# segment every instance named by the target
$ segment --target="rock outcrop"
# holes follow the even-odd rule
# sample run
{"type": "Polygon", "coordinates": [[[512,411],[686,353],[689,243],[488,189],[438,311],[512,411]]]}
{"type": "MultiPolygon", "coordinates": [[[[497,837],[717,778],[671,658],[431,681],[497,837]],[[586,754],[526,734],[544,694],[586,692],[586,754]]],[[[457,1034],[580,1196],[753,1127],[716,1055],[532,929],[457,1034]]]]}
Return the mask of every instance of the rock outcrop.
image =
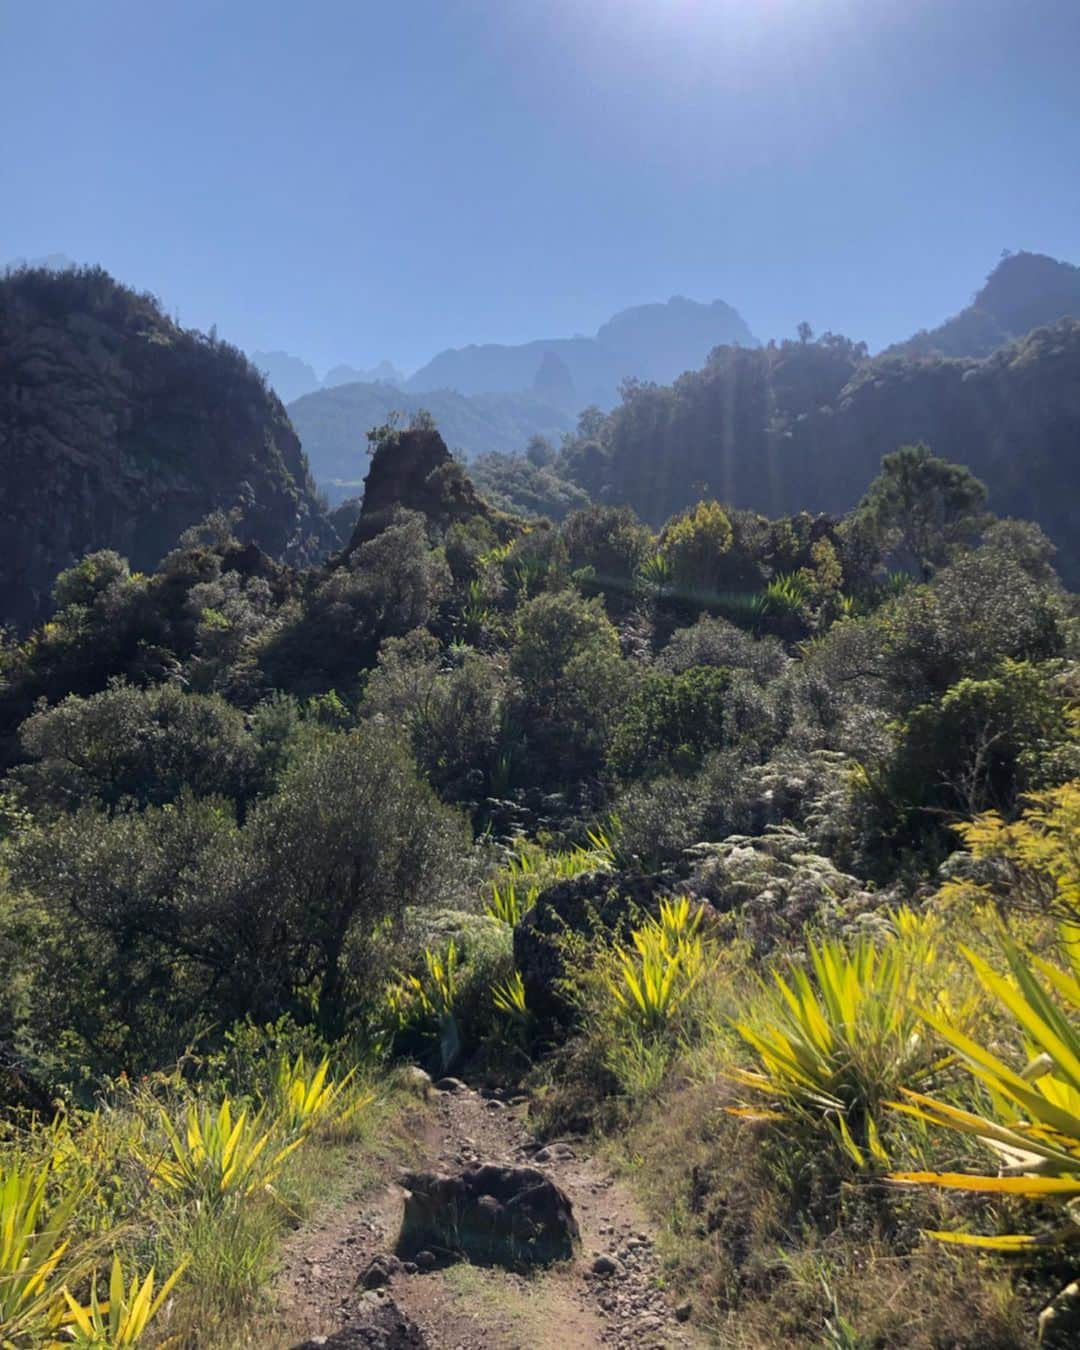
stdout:
{"type": "Polygon", "coordinates": [[[545,889],[515,927],[513,939],[515,965],[521,972],[529,1011],[544,1021],[565,1021],[572,1011],[560,987],[566,972],[562,941],[568,934],[590,938],[603,933],[608,940],[625,931],[644,914],[658,915],[660,899],[684,892],[686,888],[673,873],[643,874],[594,871],[557,883],[545,889]]]}
{"type": "Polygon", "coordinates": [[[428,1171],[408,1174],[401,1179],[407,1195],[396,1254],[404,1258],[418,1258],[418,1253],[431,1252],[444,1259],[466,1259],[472,1263],[515,1268],[569,1259],[579,1243],[579,1231],[568,1196],[538,1168],[478,1163],[454,1175],[428,1171]]]}
{"type": "Polygon", "coordinates": [[[181,328],[163,313],[154,298],[126,289],[101,269],[50,271],[23,270],[0,277],[0,621],[26,627],[47,617],[55,575],[91,551],[111,547],[141,570],[149,570],[175,544],[178,534],[216,510],[238,511],[235,533],[274,556],[303,563],[332,547],[336,539],[318,504],[304,454],[282,406],[241,352],[214,338],[181,328]]]}
{"type": "Polygon", "coordinates": [[[491,510],[480,496],[460,465],[454,460],[437,429],[421,428],[395,432],[386,437],[375,451],[365,483],[362,509],[347,550],[347,555],[385,529],[399,509],[418,511],[432,524],[441,527],[476,516],[491,516],[491,510]]]}

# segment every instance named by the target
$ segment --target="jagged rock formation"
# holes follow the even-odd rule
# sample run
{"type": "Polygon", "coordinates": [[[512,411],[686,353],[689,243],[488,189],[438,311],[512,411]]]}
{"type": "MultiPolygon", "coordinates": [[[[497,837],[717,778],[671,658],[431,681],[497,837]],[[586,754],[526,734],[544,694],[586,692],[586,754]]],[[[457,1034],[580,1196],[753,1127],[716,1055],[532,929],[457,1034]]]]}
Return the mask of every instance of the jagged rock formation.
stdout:
{"type": "Polygon", "coordinates": [[[486,344],[447,349],[410,377],[408,390],[454,389],[463,394],[529,389],[548,354],[560,358],[579,398],[579,406],[594,404],[606,408],[615,402],[621,381],[628,377],[663,382],[674,379],[685,370],[699,367],[710,350],[719,344],[758,345],[752,333],[736,310],[721,300],[705,305],[677,295],[667,302],[632,307],[613,316],[593,337],[581,336],[535,341],[517,345],[486,344]]]}
{"type": "Polygon", "coordinates": [[[491,516],[491,510],[479,495],[459,464],[452,458],[440,434],[435,429],[414,429],[394,433],[385,439],[375,451],[365,483],[363,505],[345,556],[381,532],[399,509],[418,511],[439,528],[475,516],[491,516]]]}
{"type": "Polygon", "coordinates": [[[531,437],[541,434],[557,443],[562,433],[573,431],[575,415],[533,391],[478,394],[468,397],[450,390],[410,394],[387,383],[348,383],[331,388],[329,374],[322,388],[289,404],[288,413],[303,443],[315,479],[334,504],[358,493],[365,462],[365,436],[370,427],[386,424],[395,412],[407,418],[426,410],[434,419],[449,446],[458,457],[470,460],[484,453],[524,450],[531,437]]]}
{"type": "Polygon", "coordinates": [[[55,575],[91,550],[113,548],[139,569],[150,569],[175,543],[179,533],[218,509],[239,511],[236,534],[276,556],[302,562],[333,546],[335,537],[318,504],[300,443],[283,408],[240,352],[217,339],[177,327],[150,296],[135,294],[100,269],[53,271],[26,269],[0,278],[0,621],[25,627],[47,616],[55,575]]]}

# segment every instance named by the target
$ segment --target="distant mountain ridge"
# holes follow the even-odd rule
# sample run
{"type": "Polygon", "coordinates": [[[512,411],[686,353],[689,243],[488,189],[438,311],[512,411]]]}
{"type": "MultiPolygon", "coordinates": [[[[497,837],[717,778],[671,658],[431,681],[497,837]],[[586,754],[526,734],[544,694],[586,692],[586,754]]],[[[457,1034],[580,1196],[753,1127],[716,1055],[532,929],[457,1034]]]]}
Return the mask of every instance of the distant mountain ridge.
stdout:
{"type": "Polygon", "coordinates": [[[619,385],[628,377],[667,384],[687,369],[699,368],[711,349],[719,345],[758,346],[757,340],[736,310],[720,299],[706,305],[677,295],[665,303],[646,304],[621,311],[600,327],[595,336],[537,340],[518,345],[484,344],[444,350],[409,378],[406,387],[411,393],[450,388],[466,395],[534,389],[555,357],[570,379],[561,378],[561,405],[568,411],[591,405],[609,408],[617,401],[619,385]]]}
{"type": "Polygon", "coordinates": [[[250,359],[285,404],[310,393],[350,383],[371,383],[382,382],[401,387],[405,381],[405,375],[389,362],[384,360],[369,370],[358,369],[345,364],[335,365],[321,380],[311,365],[302,359],[282,350],[267,351],[255,350],[250,353],[250,359]]]}
{"type": "Polygon", "coordinates": [[[1004,255],[970,305],[932,330],[924,330],[886,349],[881,355],[985,357],[1036,328],[1054,324],[1065,318],[1080,318],[1080,267],[1040,254],[1023,251],[1004,255]]]}
{"type": "Polygon", "coordinates": [[[575,418],[531,393],[489,393],[467,397],[449,389],[422,394],[404,392],[386,383],[351,383],[310,393],[288,404],[288,413],[303,445],[315,479],[332,504],[360,493],[367,469],[366,434],[369,429],[386,423],[395,412],[407,419],[421,410],[430,412],[450,448],[463,460],[494,451],[523,450],[532,436],[541,435],[557,443],[562,433],[573,430],[575,418]]]}

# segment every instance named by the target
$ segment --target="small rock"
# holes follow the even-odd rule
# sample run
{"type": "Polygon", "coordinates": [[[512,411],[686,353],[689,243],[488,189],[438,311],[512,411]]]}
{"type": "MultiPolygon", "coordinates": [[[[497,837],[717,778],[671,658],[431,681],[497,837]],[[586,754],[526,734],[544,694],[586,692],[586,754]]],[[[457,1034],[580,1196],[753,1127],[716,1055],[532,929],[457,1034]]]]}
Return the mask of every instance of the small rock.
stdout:
{"type": "Polygon", "coordinates": [[[592,1273],[606,1277],[619,1273],[621,1266],[617,1259],[609,1255],[601,1255],[596,1257],[591,1266],[592,1273]]]}
{"type": "Polygon", "coordinates": [[[674,1311],[676,1319],[680,1322],[686,1322],[690,1320],[693,1310],[693,1306],[691,1300],[685,1300],[677,1305],[674,1311]]]}
{"type": "Polygon", "coordinates": [[[359,1282],[365,1290],[374,1290],[384,1287],[390,1283],[394,1274],[400,1269],[400,1263],[396,1257],[381,1254],[374,1256],[361,1274],[359,1282]]]}
{"type": "Polygon", "coordinates": [[[543,1163],[572,1161],[577,1157],[574,1151],[568,1144],[557,1142],[538,1150],[534,1155],[535,1161],[543,1163]]]}
{"type": "Polygon", "coordinates": [[[411,1065],[402,1070],[402,1076],[405,1087],[422,1097],[428,1097],[433,1087],[431,1076],[424,1070],[416,1065],[411,1065]]]}
{"type": "Polygon", "coordinates": [[[435,1088],[439,1091],[453,1094],[466,1093],[470,1090],[462,1080],[453,1077],[443,1077],[436,1081],[435,1088]]]}
{"type": "Polygon", "coordinates": [[[415,1254],[414,1263],[418,1270],[422,1272],[428,1272],[435,1268],[437,1260],[433,1252],[425,1249],[419,1251],[415,1254]]]}

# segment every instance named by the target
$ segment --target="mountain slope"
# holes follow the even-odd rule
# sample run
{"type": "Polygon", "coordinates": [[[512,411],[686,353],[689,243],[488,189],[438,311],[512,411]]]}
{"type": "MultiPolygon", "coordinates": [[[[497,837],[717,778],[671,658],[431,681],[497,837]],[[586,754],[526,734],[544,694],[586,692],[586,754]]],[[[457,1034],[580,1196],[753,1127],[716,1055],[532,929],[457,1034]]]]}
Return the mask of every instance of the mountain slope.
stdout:
{"type": "Polygon", "coordinates": [[[673,385],[636,388],[591,437],[580,437],[561,454],[559,469],[595,497],[629,505],[654,525],[705,494],[776,516],[801,510],[840,512],[854,506],[876,473],[883,455],[905,443],[925,441],[937,455],[966,465],[987,484],[995,513],[1037,520],[1059,547],[1058,569],[1071,584],[1080,578],[1080,323],[1069,319],[1034,331],[983,360],[889,356],[867,361],[859,348],[836,337],[751,351],[724,348],[700,371],[685,375],[673,385]]]}
{"type": "Polygon", "coordinates": [[[423,409],[431,413],[448,445],[464,459],[488,452],[523,449],[531,436],[540,434],[557,440],[561,432],[573,430],[573,419],[559,409],[529,394],[483,394],[467,397],[447,389],[425,394],[406,393],[386,384],[355,383],[310,393],[289,405],[289,414],[299,435],[319,486],[335,502],[358,493],[367,468],[365,435],[372,427],[386,423],[395,411],[407,417],[423,409]]]}
{"type": "Polygon", "coordinates": [[[569,412],[591,404],[607,408],[617,400],[619,386],[626,376],[666,383],[688,369],[697,368],[712,348],[720,344],[757,345],[754,337],[738,312],[722,301],[703,304],[675,296],[665,304],[644,305],[622,311],[601,327],[595,336],[540,340],[518,345],[485,344],[445,350],[412,376],[406,388],[413,391],[449,388],[465,394],[532,389],[549,355],[559,358],[571,377],[563,404],[569,412]]]}
{"type": "Polygon", "coordinates": [[[317,503],[307,463],[283,408],[242,354],[225,344],[179,327],[161,313],[153,297],[137,295],[97,268],[65,271],[23,270],[0,278],[0,609],[0,620],[26,626],[47,614],[56,573],[92,549],[113,548],[145,570],[173,546],[179,533],[216,509],[241,509],[237,533],[274,554],[302,560],[335,541],[317,503]]]}
{"type": "Polygon", "coordinates": [[[1040,326],[1051,325],[1066,317],[1080,318],[1080,268],[1041,254],[1021,252],[1003,257],[975,297],[971,305],[933,330],[923,331],[889,348],[884,355],[983,357],[1040,326]]]}

